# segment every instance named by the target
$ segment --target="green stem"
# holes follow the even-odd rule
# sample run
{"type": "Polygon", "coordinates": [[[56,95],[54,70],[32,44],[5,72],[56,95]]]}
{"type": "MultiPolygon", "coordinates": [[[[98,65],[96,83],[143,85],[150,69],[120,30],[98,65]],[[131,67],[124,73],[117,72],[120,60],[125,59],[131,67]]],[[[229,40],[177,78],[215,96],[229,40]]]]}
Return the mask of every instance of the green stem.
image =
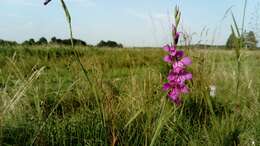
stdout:
{"type": "Polygon", "coordinates": [[[71,46],[74,51],[74,55],[81,68],[83,71],[86,78],[88,82],[91,87],[92,91],[94,94],[97,105],[99,109],[100,119],[101,117],[103,127],[105,131],[106,134],[106,132],[105,117],[103,107],[101,103],[101,101],[97,92],[96,88],[91,81],[89,75],[87,71],[84,67],[80,59],[79,52],[74,48],[73,35],[71,19],[70,14],[66,5],[64,1],[62,0],[60,0],[61,3],[67,19],[68,25],[69,23],[70,38],[71,42],[71,46]]]}

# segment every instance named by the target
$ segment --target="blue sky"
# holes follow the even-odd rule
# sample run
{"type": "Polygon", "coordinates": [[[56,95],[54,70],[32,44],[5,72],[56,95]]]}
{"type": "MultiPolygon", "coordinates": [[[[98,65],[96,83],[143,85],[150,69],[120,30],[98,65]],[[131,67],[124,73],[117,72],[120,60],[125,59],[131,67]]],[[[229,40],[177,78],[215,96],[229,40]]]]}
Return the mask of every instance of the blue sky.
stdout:
{"type": "MultiPolygon", "coordinates": [[[[76,38],[79,38],[91,44],[95,44],[102,40],[112,40],[120,42],[127,46],[160,46],[171,41],[170,30],[174,6],[179,3],[182,12],[181,31],[190,34],[193,44],[198,42],[212,44],[224,44],[230,32],[230,26],[232,23],[231,15],[229,14],[223,19],[226,11],[233,5],[232,9],[239,22],[241,22],[243,4],[244,0],[154,0],[64,0],[66,1],[72,16],[74,34],[76,38]]],[[[21,42],[29,38],[33,38],[38,39],[43,36],[49,39],[53,36],[60,38],[68,38],[68,33],[67,24],[59,0],[54,0],[47,6],[43,6],[44,0],[1,0],[0,11],[1,22],[0,23],[0,39],[14,40],[21,42]]],[[[255,12],[257,3],[260,3],[260,0],[248,0],[247,17],[245,24],[248,30],[252,27],[251,22],[252,13],[255,12]]]]}

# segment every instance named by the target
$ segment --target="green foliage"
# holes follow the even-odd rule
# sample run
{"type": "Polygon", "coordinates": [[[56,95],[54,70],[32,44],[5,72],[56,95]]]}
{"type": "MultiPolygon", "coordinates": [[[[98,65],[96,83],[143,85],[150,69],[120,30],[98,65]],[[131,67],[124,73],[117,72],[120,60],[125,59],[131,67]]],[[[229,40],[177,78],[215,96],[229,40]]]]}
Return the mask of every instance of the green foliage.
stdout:
{"type": "Polygon", "coordinates": [[[13,41],[9,41],[0,39],[0,46],[12,46],[17,45],[17,42],[13,41]]]}
{"type": "Polygon", "coordinates": [[[255,49],[257,45],[257,42],[255,34],[253,31],[249,31],[249,32],[245,34],[245,44],[246,48],[255,49]]]}
{"type": "Polygon", "coordinates": [[[97,44],[97,47],[104,47],[117,48],[123,48],[123,45],[122,44],[118,44],[118,43],[114,41],[110,41],[110,40],[106,42],[102,40],[97,44]]]}
{"type": "Polygon", "coordinates": [[[47,45],[48,44],[48,40],[46,38],[42,37],[36,42],[36,44],[43,45],[47,45]]]}
{"type": "MultiPolygon", "coordinates": [[[[71,40],[70,39],[66,39],[62,40],[64,39],[59,39],[55,37],[52,37],[50,43],[52,44],[61,45],[65,45],[70,46],[71,44],[71,40]]],[[[73,39],[73,41],[74,45],[85,46],[91,46],[89,45],[85,42],[79,39],[73,39]]]]}
{"type": "MultiPolygon", "coordinates": [[[[28,46],[35,45],[49,45],[47,44],[55,45],[59,45],[70,46],[71,44],[71,39],[61,39],[54,37],[51,38],[50,42],[48,42],[48,41],[45,37],[41,37],[38,41],[33,40],[35,39],[30,39],[23,42],[22,45],[26,46],[27,44],[28,46]]],[[[73,43],[78,46],[90,46],[92,45],[88,45],[85,41],[78,39],[73,39],[73,43]]],[[[17,43],[13,42],[5,42],[6,44],[17,45],[17,43]]],[[[0,41],[0,46],[1,44],[1,39],[0,41]]]]}
{"type": "Polygon", "coordinates": [[[252,49],[255,49],[257,44],[257,41],[255,35],[253,31],[248,31],[250,32],[246,33],[243,34],[243,38],[239,38],[239,37],[234,34],[236,33],[231,33],[226,43],[226,48],[231,49],[237,48],[240,47],[252,49]],[[242,46],[239,46],[240,45],[242,46]]]}
{"type": "Polygon", "coordinates": [[[35,41],[32,37],[31,39],[27,40],[22,43],[22,45],[35,45],[35,41]]]}
{"type": "Polygon", "coordinates": [[[239,38],[237,37],[236,36],[234,33],[231,33],[226,43],[226,48],[231,49],[238,47],[239,42],[239,38]]]}

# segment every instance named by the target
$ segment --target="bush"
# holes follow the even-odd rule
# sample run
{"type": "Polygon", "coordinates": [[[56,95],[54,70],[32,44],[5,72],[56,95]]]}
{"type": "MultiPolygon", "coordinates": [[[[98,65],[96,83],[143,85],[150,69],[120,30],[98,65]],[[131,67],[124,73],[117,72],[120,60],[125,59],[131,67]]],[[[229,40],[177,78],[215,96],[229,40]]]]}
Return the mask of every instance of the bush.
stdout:
{"type": "Polygon", "coordinates": [[[102,40],[97,44],[97,47],[104,47],[117,48],[123,48],[123,45],[122,44],[118,44],[118,43],[114,41],[110,41],[110,40],[106,42],[102,40]]]}
{"type": "Polygon", "coordinates": [[[17,45],[17,42],[13,41],[9,41],[0,39],[0,45],[4,46],[7,45],[17,45]]]}

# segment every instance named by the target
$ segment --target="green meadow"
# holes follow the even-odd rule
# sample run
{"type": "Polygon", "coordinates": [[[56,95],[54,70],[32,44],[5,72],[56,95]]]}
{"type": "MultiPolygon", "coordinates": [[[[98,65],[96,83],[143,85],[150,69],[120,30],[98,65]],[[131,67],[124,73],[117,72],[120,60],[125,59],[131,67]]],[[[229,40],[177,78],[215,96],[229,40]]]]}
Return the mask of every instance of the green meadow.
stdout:
{"type": "Polygon", "coordinates": [[[158,146],[169,145],[190,145],[194,146],[209,145],[223,146],[240,145],[260,145],[260,118],[259,114],[260,100],[260,51],[241,49],[240,87],[236,94],[237,77],[236,59],[235,50],[219,49],[203,49],[195,48],[191,49],[185,48],[185,54],[191,57],[193,63],[188,69],[193,75],[193,79],[187,83],[190,89],[190,93],[182,95],[182,106],[177,106],[168,99],[166,92],[162,91],[162,86],[166,81],[169,66],[162,60],[166,53],[160,48],[115,48],[75,47],[85,71],[81,67],[77,61],[73,51],[70,47],[49,45],[45,46],[0,46],[0,146],[25,146],[29,145],[44,146],[54,146],[58,145],[79,146],[87,145],[92,146],[113,146],[154,145],[158,146]],[[216,86],[216,96],[210,96],[210,86],[216,86]]]}

